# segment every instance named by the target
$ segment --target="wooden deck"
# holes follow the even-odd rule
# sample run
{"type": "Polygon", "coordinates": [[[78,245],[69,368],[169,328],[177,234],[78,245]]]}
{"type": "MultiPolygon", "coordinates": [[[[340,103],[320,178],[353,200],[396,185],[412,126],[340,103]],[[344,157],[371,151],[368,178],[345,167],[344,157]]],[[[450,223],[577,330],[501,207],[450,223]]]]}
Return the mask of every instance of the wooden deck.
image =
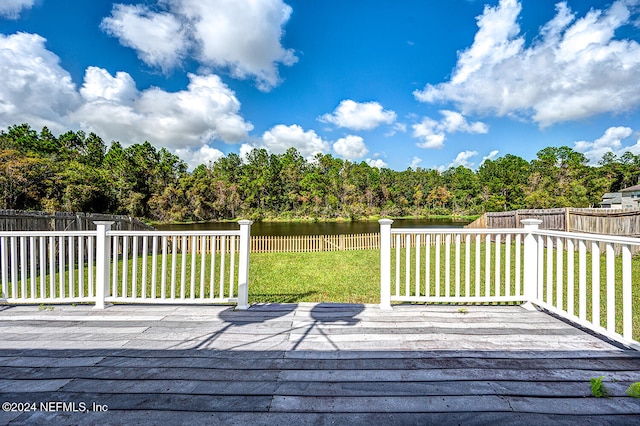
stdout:
{"type": "Polygon", "coordinates": [[[257,305],[244,312],[221,306],[113,306],[99,312],[89,306],[21,307],[0,306],[0,402],[36,403],[35,412],[0,412],[0,424],[346,424],[604,424],[639,424],[640,400],[624,395],[629,384],[640,380],[640,353],[616,347],[541,312],[531,312],[517,306],[395,306],[392,312],[380,311],[376,306],[323,304],[257,305]],[[591,398],[589,378],[604,376],[611,398],[591,398]],[[92,409],[93,404],[109,407],[107,412],[72,412],[84,408],[92,409]]]}

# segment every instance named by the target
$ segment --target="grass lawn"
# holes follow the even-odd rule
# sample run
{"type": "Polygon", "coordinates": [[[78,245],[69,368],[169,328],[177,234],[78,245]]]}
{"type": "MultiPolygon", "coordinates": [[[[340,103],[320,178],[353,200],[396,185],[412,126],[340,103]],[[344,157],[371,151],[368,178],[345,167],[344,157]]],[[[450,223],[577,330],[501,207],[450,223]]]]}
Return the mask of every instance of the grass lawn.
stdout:
{"type": "Polygon", "coordinates": [[[355,251],[304,253],[257,253],[251,255],[250,272],[249,303],[337,302],[350,303],[380,303],[380,255],[378,250],[360,250],[355,251]]]}

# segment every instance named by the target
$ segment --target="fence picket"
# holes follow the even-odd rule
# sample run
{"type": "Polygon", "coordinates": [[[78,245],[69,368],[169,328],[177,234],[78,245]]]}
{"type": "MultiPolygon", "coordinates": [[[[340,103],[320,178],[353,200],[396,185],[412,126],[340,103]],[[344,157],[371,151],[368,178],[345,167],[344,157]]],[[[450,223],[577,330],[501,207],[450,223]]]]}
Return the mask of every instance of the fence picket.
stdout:
{"type": "Polygon", "coordinates": [[[416,240],[415,247],[416,247],[415,262],[415,296],[420,297],[420,270],[421,268],[420,263],[421,259],[420,255],[421,247],[421,240],[420,235],[415,236],[416,240]]]}
{"type": "Polygon", "coordinates": [[[481,238],[480,234],[477,234],[475,240],[475,296],[480,298],[481,292],[481,238]]]}
{"type": "Polygon", "coordinates": [[[499,233],[495,238],[495,280],[495,295],[497,296],[501,294],[501,236],[499,233]]]}
{"type": "Polygon", "coordinates": [[[553,267],[552,269],[553,261],[553,253],[554,255],[553,246],[553,241],[551,236],[547,236],[547,246],[546,279],[546,302],[553,305],[553,267]]]}
{"type": "MultiPolygon", "coordinates": [[[[440,245],[440,235],[435,235],[435,297],[441,297],[440,286],[440,274],[441,268],[440,245]]],[[[399,251],[399,247],[397,250],[399,251]]]]}
{"type": "Polygon", "coordinates": [[[77,241],[78,239],[78,279],[79,293],[79,297],[84,298],[85,294],[85,283],[84,278],[85,264],[84,237],[78,236],[77,241]]]}
{"type": "Polygon", "coordinates": [[[485,296],[488,297],[491,295],[491,280],[490,282],[491,276],[491,235],[487,235],[485,241],[485,296]]]}
{"type": "Polygon", "coordinates": [[[131,288],[131,297],[135,300],[137,297],[137,282],[138,260],[139,255],[138,250],[138,237],[134,236],[132,239],[132,265],[131,288]]]}
{"type": "Polygon", "coordinates": [[[505,296],[511,296],[511,255],[512,235],[507,233],[505,244],[505,296]]]}
{"type": "Polygon", "coordinates": [[[592,241],[592,312],[592,317],[591,321],[595,324],[599,326],[601,325],[600,320],[600,248],[598,243],[592,241]]]}
{"type": "Polygon", "coordinates": [[[450,297],[451,283],[451,235],[446,233],[445,240],[445,293],[446,297],[450,297]]]}
{"type": "Polygon", "coordinates": [[[556,245],[556,304],[555,306],[559,309],[563,309],[564,305],[563,300],[564,289],[563,280],[563,255],[564,251],[563,246],[563,242],[562,238],[557,238],[556,245]]]}
{"type": "Polygon", "coordinates": [[[632,268],[631,261],[632,263],[631,246],[627,244],[622,246],[622,306],[623,328],[623,332],[622,334],[625,339],[632,340],[633,332],[632,301],[633,299],[632,286],[632,268]]]}
{"type": "Polygon", "coordinates": [[[579,280],[579,318],[582,320],[586,320],[587,307],[586,304],[586,272],[587,268],[586,253],[586,242],[582,238],[579,242],[579,274],[578,276],[579,280]]]}
{"type": "MultiPolygon", "coordinates": [[[[39,236],[39,260],[40,282],[40,296],[43,300],[46,296],[46,263],[45,261],[47,252],[46,247],[46,241],[44,236],[39,236]]],[[[4,277],[3,279],[3,290],[4,288],[4,277]]],[[[91,284],[89,284],[90,288],[91,290],[91,284]]],[[[2,296],[6,298],[6,295],[2,296]]]]}
{"type": "Polygon", "coordinates": [[[575,283],[574,279],[575,265],[575,244],[572,239],[568,239],[567,242],[567,286],[567,310],[570,315],[575,315],[575,283]]]}
{"type": "Polygon", "coordinates": [[[66,284],[65,275],[64,270],[65,272],[65,243],[66,237],[60,236],[58,240],[59,248],[58,246],[59,253],[58,251],[59,257],[58,256],[59,265],[58,269],[59,281],[59,285],[60,297],[63,298],[66,296],[65,289],[66,284]]]}
{"type": "Polygon", "coordinates": [[[615,300],[616,302],[615,285],[615,277],[614,248],[612,243],[606,243],[606,281],[607,297],[606,301],[607,321],[607,330],[612,333],[616,331],[615,323],[616,315],[616,307],[615,300]]]}
{"type": "Polygon", "coordinates": [[[465,296],[470,296],[471,294],[470,278],[471,268],[471,247],[470,240],[471,242],[471,237],[468,233],[465,237],[465,296]]]}

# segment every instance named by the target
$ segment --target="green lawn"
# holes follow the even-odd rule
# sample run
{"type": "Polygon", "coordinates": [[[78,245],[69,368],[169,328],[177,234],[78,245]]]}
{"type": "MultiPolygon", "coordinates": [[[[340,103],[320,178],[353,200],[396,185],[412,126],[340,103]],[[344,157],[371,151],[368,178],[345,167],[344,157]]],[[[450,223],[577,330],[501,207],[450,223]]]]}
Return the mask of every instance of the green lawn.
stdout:
{"type": "Polygon", "coordinates": [[[321,252],[313,253],[257,253],[251,255],[250,272],[249,303],[333,302],[354,303],[380,303],[380,255],[378,250],[321,252]]]}

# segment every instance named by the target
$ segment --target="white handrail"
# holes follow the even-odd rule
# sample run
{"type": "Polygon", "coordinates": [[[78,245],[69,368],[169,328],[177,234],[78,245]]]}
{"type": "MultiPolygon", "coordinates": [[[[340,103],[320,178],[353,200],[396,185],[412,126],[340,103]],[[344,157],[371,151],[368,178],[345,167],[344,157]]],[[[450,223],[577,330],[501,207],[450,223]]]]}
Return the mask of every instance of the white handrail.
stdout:
{"type": "Polygon", "coordinates": [[[640,298],[640,283],[633,283],[632,268],[632,247],[640,247],[640,238],[544,230],[537,229],[541,221],[534,219],[522,220],[525,228],[511,229],[409,228],[397,229],[381,225],[381,307],[391,308],[390,302],[457,303],[525,302],[539,306],[625,344],[640,347],[637,341],[640,332],[633,327],[633,300],[640,298]],[[415,286],[408,286],[412,278],[416,278],[415,286]],[[395,286],[390,284],[395,276],[395,286]],[[410,254],[415,249],[415,257],[410,254]]]}
{"type": "Polygon", "coordinates": [[[97,231],[93,230],[85,231],[0,231],[0,237],[54,237],[81,236],[95,236],[97,231]]]}
{"type": "Polygon", "coordinates": [[[179,237],[186,236],[190,237],[193,236],[219,236],[223,235],[230,236],[241,236],[241,230],[229,230],[207,231],[194,230],[190,231],[176,231],[164,230],[142,231],[112,230],[107,233],[112,236],[181,236],[179,237]]]}
{"type": "Polygon", "coordinates": [[[430,228],[392,228],[390,232],[393,235],[420,234],[442,234],[446,233],[464,235],[476,235],[519,234],[523,234],[526,232],[521,228],[495,228],[491,229],[471,228],[434,227],[430,228]]]}
{"type": "Polygon", "coordinates": [[[596,234],[572,232],[548,230],[536,230],[534,234],[545,236],[558,237],[571,238],[571,239],[605,243],[626,244],[636,246],[640,246],[640,238],[619,236],[600,234],[596,234]]]}
{"type": "Polygon", "coordinates": [[[112,222],[98,221],[94,231],[0,231],[0,275],[1,299],[8,303],[95,303],[96,308],[103,309],[108,302],[181,303],[219,303],[237,302],[239,310],[248,308],[248,274],[251,221],[239,221],[240,229],[228,231],[111,231],[112,222]]]}

